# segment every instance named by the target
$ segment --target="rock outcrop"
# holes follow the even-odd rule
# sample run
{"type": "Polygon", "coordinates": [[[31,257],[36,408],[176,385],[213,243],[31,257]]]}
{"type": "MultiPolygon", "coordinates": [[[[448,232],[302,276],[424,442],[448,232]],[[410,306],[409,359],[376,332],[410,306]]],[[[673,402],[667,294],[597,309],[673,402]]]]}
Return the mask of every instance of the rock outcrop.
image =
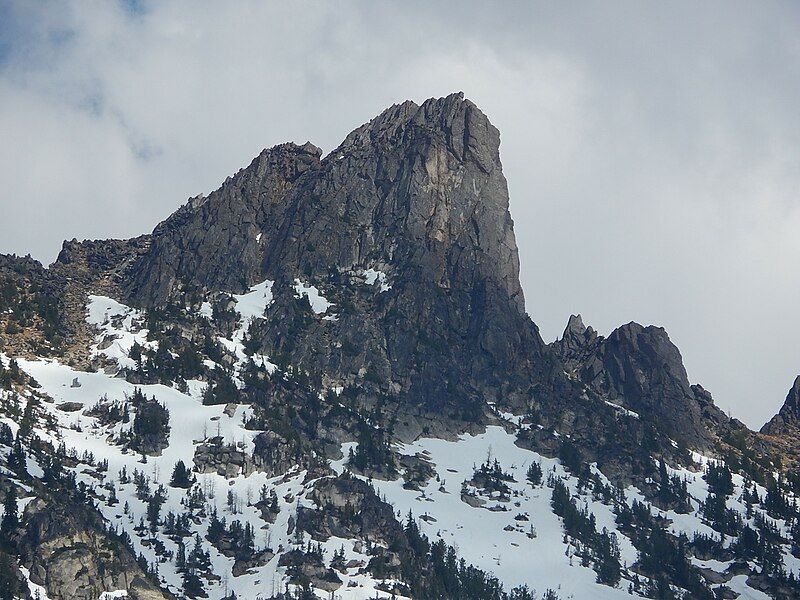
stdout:
{"type": "MultiPolygon", "coordinates": [[[[125,288],[132,301],[147,307],[175,297],[189,298],[212,291],[242,292],[263,279],[275,280],[273,317],[256,332],[261,352],[286,357],[292,364],[341,384],[353,383],[370,371],[381,393],[395,396],[423,417],[433,412],[448,419],[480,421],[484,399],[495,399],[525,407],[535,386],[542,396],[565,381],[558,368],[551,371],[549,355],[535,326],[526,314],[519,278],[519,259],[499,155],[499,132],[473,103],[456,94],[443,98],[395,105],[349,135],[342,144],[323,159],[315,146],[287,144],[268,149],[209,196],[194,198],[154,230],[148,250],[133,263],[125,288]],[[326,320],[311,314],[294,319],[297,280],[316,287],[334,304],[326,320]],[[386,288],[365,284],[365,271],[379,271],[386,280],[386,288]]],[[[411,437],[424,427],[409,420],[411,437]]]]}
{"type": "Polygon", "coordinates": [[[237,476],[246,470],[246,454],[234,444],[224,444],[221,436],[216,436],[198,445],[195,450],[194,462],[194,470],[199,473],[217,473],[229,478],[237,476]]]}
{"type": "Polygon", "coordinates": [[[579,316],[572,316],[561,339],[550,345],[564,362],[571,376],[585,385],[605,400],[635,413],[673,439],[689,447],[711,449],[716,441],[715,429],[736,425],[716,407],[710,394],[701,387],[690,385],[680,352],[662,327],[645,326],[632,322],[617,328],[606,338],[584,326],[579,316]]]}
{"type": "Polygon", "coordinates": [[[104,592],[128,590],[130,597],[151,600],[165,600],[169,598],[149,581],[131,553],[121,541],[108,534],[99,515],[80,504],[67,501],[63,497],[58,500],[36,498],[24,510],[25,532],[17,541],[21,562],[29,569],[31,581],[46,588],[50,597],[56,600],[95,600],[104,592]]]}
{"type": "Polygon", "coordinates": [[[263,263],[272,244],[271,239],[292,211],[286,197],[295,189],[302,174],[318,167],[321,151],[309,143],[301,146],[290,143],[263,150],[247,168],[241,170],[208,196],[195,197],[155,228],[149,239],[149,250],[138,259],[125,286],[131,296],[147,306],[162,303],[182,292],[201,292],[210,290],[243,291],[251,284],[265,279],[263,263]]]}
{"type": "Polygon", "coordinates": [[[795,380],[779,412],[768,421],[761,429],[761,433],[774,436],[788,435],[796,435],[800,434],[800,375],[795,380]]]}
{"type": "Polygon", "coordinates": [[[556,354],[560,357],[569,373],[574,373],[578,369],[584,366],[603,339],[593,328],[584,325],[581,315],[571,315],[561,338],[557,340],[551,345],[556,354]]]}
{"type": "Polygon", "coordinates": [[[394,516],[392,507],[378,498],[372,488],[361,479],[346,474],[341,476],[322,479],[316,484],[311,497],[318,509],[303,508],[299,511],[297,527],[309,533],[315,540],[326,540],[331,537],[350,538],[375,541],[387,547],[402,535],[402,530],[394,516]]]}

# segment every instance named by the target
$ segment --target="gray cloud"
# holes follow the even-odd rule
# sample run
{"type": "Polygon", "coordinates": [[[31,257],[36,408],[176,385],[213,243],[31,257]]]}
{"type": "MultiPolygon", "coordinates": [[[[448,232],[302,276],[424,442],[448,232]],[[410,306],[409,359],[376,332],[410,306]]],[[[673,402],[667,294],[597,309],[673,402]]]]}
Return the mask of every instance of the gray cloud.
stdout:
{"type": "Polygon", "coordinates": [[[529,311],[548,340],[557,336],[572,311],[604,333],[629,320],[664,325],[683,352],[691,378],[711,390],[721,406],[756,427],[776,411],[800,365],[800,280],[795,273],[800,262],[800,119],[795,108],[800,105],[800,9],[792,3],[615,4],[447,3],[199,3],[195,2],[33,3],[5,1],[0,11],[0,210],[0,252],[31,253],[47,263],[55,257],[63,238],[128,237],[148,230],[190,196],[211,190],[265,147],[288,140],[313,142],[330,151],[352,129],[395,101],[440,96],[459,89],[483,108],[503,133],[502,155],[511,192],[529,311]]]}

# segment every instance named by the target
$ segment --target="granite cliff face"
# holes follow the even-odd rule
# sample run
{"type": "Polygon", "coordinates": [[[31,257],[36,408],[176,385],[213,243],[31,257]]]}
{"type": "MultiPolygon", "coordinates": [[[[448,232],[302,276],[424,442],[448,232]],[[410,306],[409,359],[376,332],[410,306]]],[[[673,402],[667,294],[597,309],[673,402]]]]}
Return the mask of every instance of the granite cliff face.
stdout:
{"type": "Polygon", "coordinates": [[[323,159],[317,146],[287,143],[267,149],[210,195],[193,198],[148,234],[128,241],[67,242],[54,266],[36,275],[54,289],[63,284],[66,293],[54,300],[66,339],[61,350],[74,364],[86,364],[85,343],[89,332],[82,317],[83,298],[94,289],[146,310],[180,306],[198,309],[204,300],[223,299],[269,279],[274,306],[247,330],[248,348],[310,373],[328,388],[358,386],[373,405],[380,404],[387,416],[403,414],[395,433],[413,439],[425,429],[456,431],[491,420],[490,405],[538,415],[548,427],[596,440],[589,424],[597,418],[610,424],[614,409],[584,400],[587,390],[615,405],[647,415],[660,430],[689,446],[710,448],[730,424],[701,387],[689,385],[679,352],[662,329],[630,323],[604,338],[573,316],[561,340],[546,346],[525,309],[519,278],[519,259],[499,152],[500,134],[479,109],[459,93],[418,105],[410,101],[391,107],[356,130],[323,159]],[[298,300],[298,290],[314,290],[329,303],[321,313],[298,300]]]}
{"type": "Polygon", "coordinates": [[[265,279],[273,280],[276,302],[289,311],[294,299],[293,284],[299,279],[331,296],[337,320],[316,320],[300,330],[287,331],[286,318],[268,319],[257,334],[262,351],[272,355],[291,355],[294,363],[333,382],[352,383],[361,370],[379,373],[382,392],[395,395],[414,406],[468,412],[476,419],[484,399],[506,398],[523,406],[531,387],[531,374],[542,375],[543,388],[554,387],[544,369],[546,350],[536,328],[526,314],[519,279],[519,259],[508,203],[508,192],[499,157],[499,132],[475,105],[456,94],[417,105],[411,101],[392,107],[353,132],[323,160],[316,146],[286,144],[267,150],[207,198],[195,198],[153,230],[148,251],[136,260],[125,288],[132,302],[149,307],[170,299],[219,291],[240,292],[265,279]],[[388,288],[378,295],[353,288],[367,270],[380,271],[388,288]],[[336,346],[347,339],[346,349],[336,346]]]}
{"type": "Polygon", "coordinates": [[[795,380],[779,412],[768,422],[760,429],[761,433],[774,436],[787,435],[791,435],[796,436],[800,435],[800,375],[795,380]]]}
{"type": "Polygon", "coordinates": [[[153,231],[150,251],[138,261],[128,293],[144,305],[164,300],[182,291],[240,291],[265,278],[280,279],[281,275],[327,277],[331,269],[342,270],[392,264],[394,278],[418,274],[421,284],[429,280],[443,289],[466,286],[462,283],[476,278],[493,282],[519,314],[524,314],[524,302],[518,278],[519,263],[508,203],[508,194],[499,159],[499,133],[479,109],[459,94],[425,102],[421,107],[409,101],[391,108],[353,132],[322,161],[320,150],[312,145],[285,144],[263,151],[255,160],[208,197],[193,199],[153,231]]]}
{"type": "Polygon", "coordinates": [[[27,506],[23,517],[26,524],[25,532],[16,542],[23,563],[29,564],[30,580],[44,587],[53,597],[80,600],[95,600],[105,591],[128,590],[130,598],[142,600],[165,600],[169,598],[147,576],[128,549],[114,536],[105,531],[102,519],[82,505],[72,502],[64,502],[63,496],[59,499],[42,500],[37,499],[27,506]]]}
{"type": "Polygon", "coordinates": [[[615,329],[607,338],[600,336],[590,327],[585,327],[579,315],[571,317],[562,337],[550,346],[561,359],[570,375],[607,400],[635,412],[673,439],[687,446],[708,449],[713,448],[721,435],[744,428],[742,424],[729,418],[714,405],[711,395],[700,386],[690,384],[678,349],[671,341],[663,328],[651,326],[646,327],[633,322],[615,329]]]}

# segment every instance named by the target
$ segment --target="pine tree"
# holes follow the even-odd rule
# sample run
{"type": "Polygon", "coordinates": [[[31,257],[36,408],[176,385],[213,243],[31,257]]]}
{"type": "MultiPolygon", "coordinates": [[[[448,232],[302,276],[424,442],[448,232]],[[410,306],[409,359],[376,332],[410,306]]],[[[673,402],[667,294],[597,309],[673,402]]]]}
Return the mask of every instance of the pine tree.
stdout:
{"type": "Polygon", "coordinates": [[[33,429],[36,422],[35,410],[37,402],[34,398],[30,398],[26,404],[20,424],[18,436],[27,437],[33,429]]]}
{"type": "Polygon", "coordinates": [[[13,485],[7,490],[4,502],[4,514],[0,526],[0,549],[9,550],[13,549],[12,535],[19,525],[17,496],[16,489],[13,485]]]}
{"type": "Polygon", "coordinates": [[[182,578],[184,595],[189,598],[193,598],[204,597],[206,594],[201,580],[197,573],[192,569],[188,569],[183,574],[182,578]]]}
{"type": "Polygon", "coordinates": [[[0,600],[14,600],[19,592],[19,582],[16,576],[17,572],[15,562],[11,555],[0,549],[0,600]]]}
{"type": "Polygon", "coordinates": [[[11,450],[7,459],[8,468],[20,477],[24,478],[28,476],[27,469],[27,462],[25,452],[21,442],[20,433],[18,432],[11,450]]]}
{"type": "Polygon", "coordinates": [[[242,553],[246,556],[251,556],[254,552],[254,532],[251,524],[248,522],[245,526],[242,539],[240,548],[242,553]]]}
{"type": "Polygon", "coordinates": [[[187,558],[186,564],[188,569],[203,571],[207,570],[211,565],[209,553],[203,550],[202,541],[199,535],[195,534],[195,542],[193,547],[187,558]]]}
{"type": "Polygon", "coordinates": [[[183,572],[186,567],[186,557],[185,546],[182,542],[178,542],[178,548],[177,553],[175,561],[176,567],[177,572],[183,572]]]}
{"type": "Polygon", "coordinates": [[[190,471],[182,460],[180,460],[175,464],[170,481],[170,486],[180,488],[188,489],[193,483],[193,478],[190,471]]]}
{"type": "Polygon", "coordinates": [[[108,497],[107,502],[109,506],[113,506],[118,503],[118,499],[116,491],[116,487],[112,481],[110,488],[108,497]]]}
{"type": "Polygon", "coordinates": [[[217,510],[213,509],[211,513],[207,534],[208,539],[213,543],[220,541],[224,535],[226,530],[225,519],[219,520],[217,510]]]}
{"type": "Polygon", "coordinates": [[[543,473],[540,463],[534,460],[529,467],[526,475],[529,482],[535,486],[540,485],[542,481],[543,473]]]}

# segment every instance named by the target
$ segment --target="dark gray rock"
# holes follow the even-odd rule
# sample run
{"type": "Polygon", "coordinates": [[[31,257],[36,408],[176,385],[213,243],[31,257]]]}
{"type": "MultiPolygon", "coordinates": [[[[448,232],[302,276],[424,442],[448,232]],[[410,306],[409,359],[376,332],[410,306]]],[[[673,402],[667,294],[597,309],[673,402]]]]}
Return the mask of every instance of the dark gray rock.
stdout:
{"type": "Polygon", "coordinates": [[[149,600],[162,600],[168,597],[149,581],[136,562],[135,558],[121,542],[107,536],[101,516],[83,505],[71,502],[62,495],[58,501],[38,498],[26,506],[23,518],[25,524],[24,532],[17,541],[21,563],[29,568],[32,581],[46,588],[50,597],[55,599],[96,600],[102,592],[124,589],[131,591],[131,596],[149,600]]]}
{"type": "Polygon", "coordinates": [[[663,328],[652,326],[645,327],[632,322],[616,329],[606,338],[599,336],[590,328],[586,328],[579,317],[572,316],[561,340],[552,343],[551,347],[564,362],[572,376],[604,399],[639,414],[642,419],[653,425],[661,432],[686,446],[707,449],[714,447],[717,437],[714,430],[732,425],[729,419],[714,405],[711,395],[700,386],[691,386],[680,353],[663,328]]]}
{"type": "Polygon", "coordinates": [[[231,444],[225,444],[221,437],[215,437],[195,447],[195,454],[193,459],[195,470],[200,473],[216,473],[227,478],[235,477],[249,468],[244,451],[231,444]]]}
{"type": "Polygon", "coordinates": [[[285,199],[304,172],[319,165],[320,150],[310,144],[299,146],[289,143],[264,150],[249,166],[226,180],[222,187],[207,197],[200,196],[193,198],[166,220],[157,226],[150,237],[149,250],[139,258],[126,285],[132,295],[144,304],[153,305],[186,290],[211,290],[242,291],[250,284],[264,279],[263,263],[269,240],[268,234],[281,224],[289,207],[285,199]]]}
{"type": "Polygon", "coordinates": [[[395,105],[350,134],[339,147],[322,160],[316,146],[285,144],[265,151],[211,195],[193,199],[153,231],[149,250],[135,261],[125,288],[132,301],[147,307],[176,296],[221,290],[240,292],[267,278],[275,280],[275,305],[256,333],[261,350],[330,381],[345,384],[359,382],[369,373],[376,389],[446,418],[481,420],[485,398],[526,407],[536,386],[544,399],[564,374],[553,367],[537,329],[525,313],[513,224],[508,208],[508,193],[499,158],[499,133],[480,110],[458,93],[445,98],[395,105]],[[293,287],[295,278],[317,286],[335,305],[336,320],[325,320],[307,309],[299,314],[293,287]],[[371,267],[386,273],[392,289],[379,293],[358,274],[371,267]]]}
{"type": "Polygon", "coordinates": [[[768,422],[761,429],[761,433],[769,435],[784,435],[788,434],[797,435],[800,428],[800,375],[795,380],[779,412],[768,422]]]}
{"type": "Polygon", "coordinates": [[[316,483],[311,498],[317,508],[299,507],[297,527],[309,533],[315,540],[328,540],[331,536],[364,540],[368,539],[389,547],[392,541],[402,537],[402,528],[395,518],[392,507],[377,496],[371,486],[362,480],[347,474],[335,477],[323,478],[316,483]]]}
{"type": "Polygon", "coordinates": [[[561,359],[569,372],[573,372],[577,368],[582,366],[596,349],[601,339],[593,328],[585,326],[580,315],[571,315],[561,338],[552,344],[552,348],[561,359]]]}

